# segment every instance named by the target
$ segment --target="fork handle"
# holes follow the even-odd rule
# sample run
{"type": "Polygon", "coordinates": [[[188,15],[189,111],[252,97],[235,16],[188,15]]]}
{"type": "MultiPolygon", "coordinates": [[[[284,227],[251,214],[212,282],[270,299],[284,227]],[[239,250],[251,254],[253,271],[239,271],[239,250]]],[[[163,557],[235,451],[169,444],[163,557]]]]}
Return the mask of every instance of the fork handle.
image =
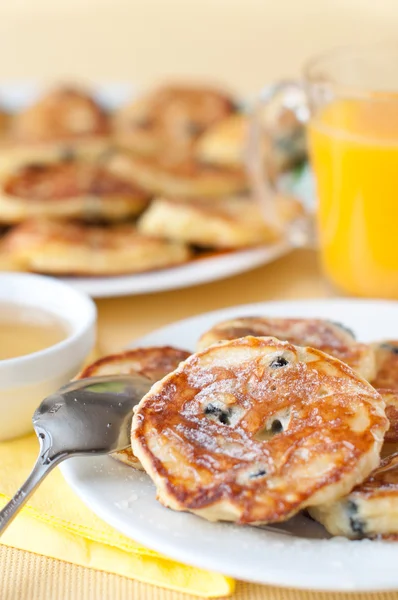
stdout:
{"type": "Polygon", "coordinates": [[[0,512],[0,537],[4,532],[5,530],[15,517],[19,511],[25,504],[29,498],[41,482],[54,467],[67,457],[65,455],[57,457],[51,461],[43,459],[41,451],[29,476],[13,497],[0,512]]]}

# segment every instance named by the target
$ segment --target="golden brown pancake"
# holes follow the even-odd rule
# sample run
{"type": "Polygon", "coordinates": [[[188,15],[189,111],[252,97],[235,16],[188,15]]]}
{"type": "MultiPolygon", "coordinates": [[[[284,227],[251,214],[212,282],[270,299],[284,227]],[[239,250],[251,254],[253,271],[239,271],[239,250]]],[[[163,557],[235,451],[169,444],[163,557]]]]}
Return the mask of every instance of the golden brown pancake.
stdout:
{"type": "MultiPolygon", "coordinates": [[[[78,378],[81,379],[90,377],[103,376],[118,374],[138,374],[146,377],[151,381],[156,382],[172,371],[184,360],[188,357],[190,353],[172,347],[167,346],[163,347],[158,347],[138,348],[103,357],[88,366],[79,374],[78,378]]],[[[130,447],[124,450],[113,453],[112,457],[134,468],[143,469],[130,447]]]]}
{"type": "Polygon", "coordinates": [[[170,151],[170,146],[175,145],[189,149],[201,133],[234,111],[234,103],[230,96],[219,90],[200,86],[177,85],[163,86],[123,107],[117,112],[114,118],[114,135],[119,146],[132,150],[141,155],[151,156],[170,151]]]}
{"type": "MultiPolygon", "coordinates": [[[[243,165],[245,161],[245,153],[247,149],[250,117],[241,113],[235,113],[227,117],[207,130],[199,139],[195,148],[195,157],[202,162],[232,167],[238,167],[243,165]]],[[[262,151],[264,155],[264,160],[268,163],[272,161],[273,168],[277,173],[287,170],[305,158],[306,151],[304,127],[288,112],[279,117],[273,127],[273,138],[264,132],[262,143],[262,151]]]]}
{"type": "Polygon", "coordinates": [[[388,540],[390,535],[398,534],[398,453],[390,456],[382,461],[380,466],[376,468],[364,482],[358,485],[347,495],[333,502],[320,507],[310,508],[310,514],[318,521],[333,535],[343,535],[351,538],[372,537],[381,537],[388,540]]]}
{"type": "MultiPolygon", "coordinates": [[[[216,203],[212,200],[193,200],[189,202],[182,200],[171,200],[164,198],[157,198],[142,216],[138,223],[138,229],[144,233],[168,239],[182,241],[197,246],[224,249],[245,247],[269,243],[276,240],[277,234],[265,221],[258,203],[248,198],[242,197],[229,197],[220,199],[216,203]]],[[[303,214],[302,205],[295,199],[282,195],[278,200],[278,207],[281,219],[287,225],[303,214]]]]}
{"type": "Polygon", "coordinates": [[[110,144],[110,126],[109,117],[87,92],[81,89],[70,87],[61,87],[49,92],[26,110],[16,114],[11,118],[6,137],[0,145],[0,173],[7,173],[27,163],[56,161],[62,159],[65,154],[86,158],[97,158],[110,144]]]}
{"type": "Polygon", "coordinates": [[[382,398],[368,383],[343,363],[315,349],[298,347],[272,338],[247,337],[215,345],[191,356],[172,373],[154,385],[138,406],[133,418],[132,433],[132,449],[156,485],[158,500],[172,509],[192,512],[210,520],[223,520],[257,524],[284,521],[304,508],[332,502],[348,492],[378,465],[383,436],[388,426],[382,398]]]}
{"type": "Polygon", "coordinates": [[[169,346],[163,346],[161,347],[153,347],[135,348],[118,353],[109,355],[102,357],[86,367],[83,370],[79,375],[79,379],[90,377],[111,375],[114,374],[140,374],[155,382],[159,380],[172,371],[184,360],[190,356],[189,352],[169,346]]]}
{"type": "Polygon", "coordinates": [[[381,394],[386,405],[385,412],[390,424],[389,428],[385,435],[384,442],[387,443],[393,443],[398,444],[398,391],[394,390],[390,390],[382,389],[378,388],[377,391],[381,394]]]}
{"type": "Polygon", "coordinates": [[[105,112],[86,91],[72,87],[60,87],[49,92],[28,108],[14,116],[10,130],[10,137],[16,141],[26,143],[35,143],[65,140],[72,140],[91,137],[108,135],[110,131],[110,125],[108,116],[105,112]]]}
{"type": "Polygon", "coordinates": [[[398,341],[394,340],[384,340],[384,341],[373,344],[376,358],[376,374],[372,381],[372,385],[377,388],[381,388],[393,390],[398,390],[398,341]]]}
{"type": "Polygon", "coordinates": [[[386,405],[385,412],[389,422],[389,428],[385,435],[381,455],[383,459],[397,452],[398,450],[398,390],[389,390],[381,388],[376,388],[382,397],[386,405]]]}
{"type": "Polygon", "coordinates": [[[9,113],[1,108],[0,109],[0,140],[2,140],[9,135],[9,130],[11,122],[12,117],[11,117],[10,113],[9,113]]]}
{"type": "Polygon", "coordinates": [[[195,150],[195,156],[201,162],[226,166],[231,167],[238,167],[243,165],[244,159],[245,144],[247,143],[248,127],[248,116],[241,113],[233,113],[214,125],[205,132],[198,140],[195,150]]]}
{"type": "Polygon", "coordinates": [[[2,178],[0,189],[0,223],[15,224],[31,218],[78,219],[89,221],[95,220],[110,221],[121,220],[138,215],[148,203],[150,197],[131,181],[127,181],[119,176],[114,174],[105,161],[90,162],[81,160],[66,160],[57,162],[29,164],[2,178]]]}
{"type": "Polygon", "coordinates": [[[155,158],[149,158],[131,154],[121,153],[118,156],[114,155],[112,163],[114,172],[127,179],[131,179],[150,194],[164,194],[165,196],[190,199],[194,198],[224,196],[238,193],[245,190],[247,186],[246,176],[242,169],[233,169],[199,164],[189,157],[184,150],[180,153],[171,153],[155,158]]]}
{"type": "Polygon", "coordinates": [[[381,393],[386,403],[386,414],[390,422],[390,428],[386,434],[382,452],[382,456],[386,457],[398,451],[398,341],[394,340],[385,340],[373,344],[376,360],[376,372],[371,381],[373,386],[381,393]]]}
{"type": "Polygon", "coordinates": [[[365,378],[371,380],[375,372],[375,361],[373,349],[368,345],[356,342],[354,334],[341,324],[319,319],[277,318],[253,317],[243,317],[226,321],[217,324],[201,336],[198,343],[198,350],[201,350],[219,341],[235,339],[249,335],[258,336],[272,336],[296,345],[311,346],[335,357],[347,364],[365,378]]]}
{"type": "Polygon", "coordinates": [[[6,234],[0,242],[0,261],[9,261],[19,269],[54,275],[84,275],[101,276],[138,273],[173,266],[186,262],[190,257],[190,251],[185,245],[175,242],[170,242],[140,234],[133,225],[127,224],[107,226],[92,226],[81,223],[64,223],[56,221],[35,220],[22,223],[6,234]]]}

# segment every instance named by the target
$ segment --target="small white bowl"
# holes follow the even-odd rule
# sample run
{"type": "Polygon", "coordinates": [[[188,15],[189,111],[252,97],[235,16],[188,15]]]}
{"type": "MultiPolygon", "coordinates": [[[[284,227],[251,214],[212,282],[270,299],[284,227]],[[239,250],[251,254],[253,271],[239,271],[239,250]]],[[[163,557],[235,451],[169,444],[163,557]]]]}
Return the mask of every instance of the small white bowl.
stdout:
{"type": "Polygon", "coordinates": [[[96,330],[96,307],[91,299],[68,285],[53,278],[30,274],[0,272],[0,303],[11,303],[18,306],[39,308],[58,317],[67,325],[68,335],[64,340],[52,346],[37,352],[15,358],[0,360],[0,441],[23,435],[32,430],[32,416],[36,408],[45,397],[56,390],[76,375],[95,344],[96,330]]]}

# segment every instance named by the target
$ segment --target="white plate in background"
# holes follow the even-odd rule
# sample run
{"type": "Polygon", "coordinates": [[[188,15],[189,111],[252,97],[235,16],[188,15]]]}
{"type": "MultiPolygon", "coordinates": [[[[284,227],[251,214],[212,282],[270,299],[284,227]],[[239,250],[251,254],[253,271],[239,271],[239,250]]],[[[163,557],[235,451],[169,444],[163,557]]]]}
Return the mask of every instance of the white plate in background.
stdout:
{"type": "MultiPolygon", "coordinates": [[[[181,562],[226,574],[238,579],[279,586],[332,591],[369,591],[398,589],[398,543],[365,540],[352,541],[339,537],[329,539],[323,527],[306,517],[300,516],[280,526],[287,530],[289,534],[248,526],[240,526],[228,523],[211,523],[191,514],[172,511],[159,504],[155,498],[155,488],[147,475],[106,457],[73,458],[60,466],[69,484],[85,503],[100,517],[123,534],[148,547],[181,562]]],[[[200,335],[216,323],[228,318],[242,316],[319,317],[341,322],[354,330],[360,340],[369,341],[386,338],[398,338],[398,302],[338,299],[264,303],[230,308],[200,315],[166,326],[134,342],[134,346],[170,345],[193,350],[200,335]]]]}
{"type": "Polygon", "coordinates": [[[257,267],[271,262],[288,253],[291,249],[285,242],[272,245],[246,249],[192,260],[182,265],[161,270],[129,275],[106,277],[77,277],[61,278],[66,282],[95,298],[152,293],[182,288],[207,283],[248,271],[257,267]]]}

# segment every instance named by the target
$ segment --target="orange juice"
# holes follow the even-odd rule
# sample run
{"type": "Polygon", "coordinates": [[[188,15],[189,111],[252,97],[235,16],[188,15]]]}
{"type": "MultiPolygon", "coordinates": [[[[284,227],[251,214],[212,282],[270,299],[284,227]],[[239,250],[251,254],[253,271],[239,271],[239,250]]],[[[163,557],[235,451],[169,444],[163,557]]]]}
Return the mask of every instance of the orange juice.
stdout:
{"type": "Polygon", "coordinates": [[[355,295],[391,298],[398,298],[398,95],[375,95],[369,98],[337,100],[323,108],[313,119],[309,127],[309,140],[311,157],[316,180],[318,203],[318,227],[321,250],[321,258],[325,273],[334,284],[342,290],[355,295]]]}

